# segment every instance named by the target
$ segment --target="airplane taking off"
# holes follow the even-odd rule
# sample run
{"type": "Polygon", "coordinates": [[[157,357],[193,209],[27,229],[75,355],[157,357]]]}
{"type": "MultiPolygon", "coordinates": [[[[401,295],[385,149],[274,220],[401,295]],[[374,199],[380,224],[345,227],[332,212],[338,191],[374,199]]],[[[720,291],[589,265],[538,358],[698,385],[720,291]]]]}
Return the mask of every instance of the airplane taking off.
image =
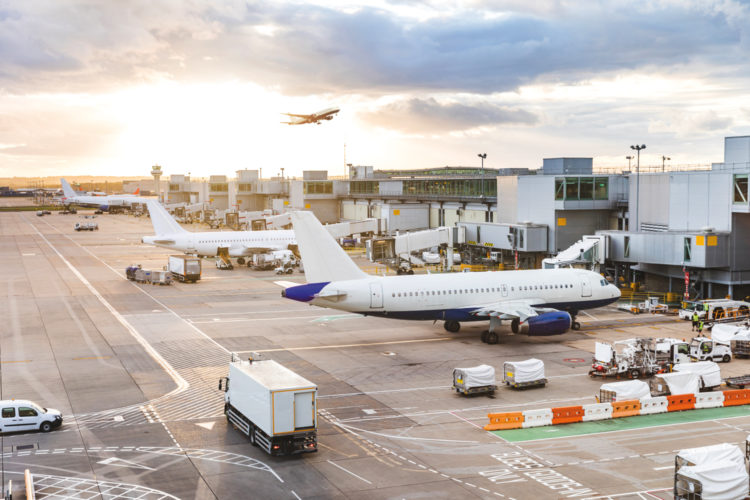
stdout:
{"type": "Polygon", "coordinates": [[[63,194],[61,201],[65,206],[73,204],[80,206],[86,206],[99,208],[106,211],[112,206],[129,206],[135,203],[144,203],[148,200],[138,196],[139,191],[139,187],[134,194],[108,195],[81,195],[77,194],[65,179],[61,178],[63,194]]]}
{"type": "MultiPolygon", "coordinates": [[[[580,325],[575,318],[580,310],[601,307],[619,300],[620,291],[595,272],[576,269],[530,270],[416,275],[382,277],[365,274],[325,230],[312,212],[292,212],[291,216],[308,284],[287,287],[282,292],[283,297],[300,302],[367,315],[410,320],[443,320],[446,331],[458,332],[461,322],[490,320],[489,330],[482,333],[482,341],[493,345],[499,340],[495,329],[508,320],[514,333],[525,331],[530,335],[556,335],[565,333],[570,328],[579,329],[580,325]]],[[[290,283],[279,282],[283,287],[290,283]]]]}
{"type": "Polygon", "coordinates": [[[148,200],[147,205],[152,223],[154,228],[155,236],[146,236],[142,238],[142,243],[163,247],[204,256],[219,256],[219,248],[227,250],[227,254],[231,257],[236,257],[240,265],[244,263],[244,258],[260,253],[266,253],[276,250],[296,249],[296,242],[294,230],[230,231],[190,232],[181,227],[173,217],[155,200],[148,200]]]}
{"type": "Polygon", "coordinates": [[[301,114],[281,113],[287,116],[294,118],[294,120],[287,122],[280,122],[284,124],[296,125],[316,123],[316,124],[320,125],[322,120],[332,120],[335,114],[339,112],[340,108],[330,108],[308,115],[301,114]]]}

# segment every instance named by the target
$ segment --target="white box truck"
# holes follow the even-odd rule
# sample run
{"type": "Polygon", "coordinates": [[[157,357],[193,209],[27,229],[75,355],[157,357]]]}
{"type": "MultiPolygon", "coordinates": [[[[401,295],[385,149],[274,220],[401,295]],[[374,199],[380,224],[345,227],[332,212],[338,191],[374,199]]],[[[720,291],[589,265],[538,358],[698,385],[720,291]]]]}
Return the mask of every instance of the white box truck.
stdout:
{"type": "Polygon", "coordinates": [[[186,255],[170,255],[168,262],[168,271],[177,279],[183,282],[187,281],[194,282],[201,279],[201,271],[202,271],[200,258],[186,255]]]}
{"type": "Polygon", "coordinates": [[[233,355],[229,367],[229,375],[219,381],[219,389],[225,391],[225,414],[228,421],[247,436],[252,444],[258,446],[271,455],[286,455],[317,451],[317,411],[316,404],[317,386],[273,360],[244,361],[233,355]]]}

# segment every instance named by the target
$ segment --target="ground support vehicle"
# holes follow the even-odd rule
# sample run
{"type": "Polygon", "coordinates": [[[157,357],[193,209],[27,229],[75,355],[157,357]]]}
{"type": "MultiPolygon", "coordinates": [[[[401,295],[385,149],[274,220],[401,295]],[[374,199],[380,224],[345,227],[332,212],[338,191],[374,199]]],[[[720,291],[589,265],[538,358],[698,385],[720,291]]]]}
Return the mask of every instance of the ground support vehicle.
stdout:
{"type": "Polygon", "coordinates": [[[735,388],[739,389],[743,389],[750,386],[750,375],[743,375],[741,376],[731,377],[724,379],[724,382],[727,387],[735,388]]]}
{"type": "Polygon", "coordinates": [[[629,306],[629,311],[635,314],[644,313],[668,313],[669,309],[668,305],[659,303],[659,297],[648,297],[646,301],[635,304],[629,306]]]}
{"type": "Polygon", "coordinates": [[[269,253],[253,255],[252,261],[248,261],[248,267],[251,267],[257,270],[274,270],[279,267],[293,267],[298,264],[292,250],[278,250],[269,253]]]}
{"type": "Polygon", "coordinates": [[[294,270],[292,266],[290,265],[283,265],[285,266],[281,266],[274,269],[275,274],[279,275],[286,274],[292,274],[294,270]]]}
{"type": "Polygon", "coordinates": [[[515,362],[505,362],[503,368],[505,384],[514,388],[523,388],[545,386],[548,382],[545,376],[544,363],[540,360],[532,358],[528,360],[515,362]]]}
{"type": "Polygon", "coordinates": [[[750,303],[746,302],[727,299],[712,299],[692,302],[685,302],[683,307],[678,313],[679,318],[690,321],[696,311],[700,319],[709,320],[723,320],[727,319],[740,320],[750,316],[750,303]]]}
{"type": "Polygon", "coordinates": [[[78,222],[74,225],[74,229],[77,231],[87,230],[90,231],[98,230],[98,224],[94,222],[84,222],[82,223],[78,222]]]}
{"type": "Polygon", "coordinates": [[[497,387],[495,384],[495,372],[494,368],[488,365],[477,365],[479,366],[464,368],[455,368],[453,371],[453,387],[457,392],[465,395],[474,394],[484,394],[493,395],[497,387]]]}
{"type": "Polygon", "coordinates": [[[226,261],[218,257],[215,260],[215,265],[217,269],[224,270],[231,270],[235,267],[233,265],[230,261],[226,261]]]}
{"type": "Polygon", "coordinates": [[[141,270],[141,265],[131,265],[126,268],[126,278],[131,281],[135,281],[136,277],[136,273],[140,268],[141,270]]]}
{"type": "Polygon", "coordinates": [[[150,282],[155,285],[171,285],[172,281],[171,273],[167,271],[161,270],[163,271],[158,271],[154,270],[156,271],[151,271],[150,282]]]}
{"type": "Polygon", "coordinates": [[[74,208],[67,207],[57,213],[61,214],[77,214],[77,210],[74,208]]]}
{"type": "Polygon", "coordinates": [[[63,419],[60,410],[43,408],[30,400],[0,400],[0,432],[14,432],[34,430],[39,430],[43,432],[48,432],[62,425],[63,419]]]}
{"type": "Polygon", "coordinates": [[[147,283],[151,282],[152,278],[152,271],[143,269],[139,267],[135,272],[135,276],[134,281],[141,283],[147,283]]]}
{"type": "Polygon", "coordinates": [[[675,457],[673,496],[676,500],[723,499],[738,499],[747,497],[749,488],[749,479],[744,457],[741,450],[736,445],[724,444],[681,450],[675,457]]]}
{"type": "Polygon", "coordinates": [[[202,267],[200,258],[186,255],[170,255],[168,261],[168,266],[167,270],[171,273],[172,277],[182,282],[195,282],[201,279],[202,267]]]}
{"type": "Polygon", "coordinates": [[[745,358],[750,357],[750,330],[744,329],[736,334],[730,341],[731,352],[734,357],[745,358]]]}
{"type": "Polygon", "coordinates": [[[594,359],[589,375],[595,377],[631,378],[648,377],[658,373],[671,371],[673,365],[689,361],[687,343],[674,339],[662,338],[658,339],[648,338],[635,338],[611,343],[596,342],[594,359]]]}
{"type": "Polygon", "coordinates": [[[225,391],[225,402],[224,411],[228,421],[249,438],[250,442],[272,455],[288,455],[317,451],[317,411],[316,404],[317,386],[273,360],[241,360],[233,353],[228,376],[219,381],[219,389],[225,391]]]}
{"type": "Polygon", "coordinates": [[[705,337],[696,337],[691,340],[690,347],[690,356],[692,360],[699,361],[705,361],[730,362],[732,357],[732,351],[730,345],[709,339],[705,337]]]}

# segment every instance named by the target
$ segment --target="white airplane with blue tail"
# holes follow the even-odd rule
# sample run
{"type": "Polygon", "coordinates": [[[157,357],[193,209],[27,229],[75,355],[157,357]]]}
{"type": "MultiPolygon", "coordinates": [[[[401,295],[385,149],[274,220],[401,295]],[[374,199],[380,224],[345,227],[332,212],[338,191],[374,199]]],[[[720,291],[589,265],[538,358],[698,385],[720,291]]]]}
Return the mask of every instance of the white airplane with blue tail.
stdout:
{"type": "Polygon", "coordinates": [[[563,334],[570,329],[578,330],[581,326],[576,320],[577,312],[610,304],[620,299],[620,290],[595,272],[577,269],[530,270],[390,276],[374,276],[364,273],[350,258],[319,222],[312,212],[293,212],[291,216],[298,246],[303,262],[307,284],[297,285],[287,282],[278,282],[285,287],[281,294],[285,298],[322,307],[379,317],[415,320],[442,320],[447,331],[458,332],[461,322],[490,321],[489,330],[482,333],[482,341],[495,345],[499,339],[496,330],[504,321],[510,322],[512,332],[538,336],[563,334]]]}

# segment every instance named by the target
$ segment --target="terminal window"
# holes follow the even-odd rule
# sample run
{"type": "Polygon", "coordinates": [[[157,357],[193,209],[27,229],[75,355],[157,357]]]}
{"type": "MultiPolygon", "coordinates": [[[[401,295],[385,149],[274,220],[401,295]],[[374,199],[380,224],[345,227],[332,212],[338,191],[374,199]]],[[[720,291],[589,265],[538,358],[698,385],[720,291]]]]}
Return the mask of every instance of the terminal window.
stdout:
{"type": "Polygon", "coordinates": [[[608,177],[565,177],[555,179],[555,200],[566,200],[570,201],[585,200],[608,200],[608,177]]]}
{"type": "Polygon", "coordinates": [[[748,174],[734,174],[734,197],[733,202],[736,204],[748,204],[748,174]]]}
{"type": "Polygon", "coordinates": [[[690,237],[686,237],[685,239],[684,237],[684,261],[688,263],[691,259],[691,239],[690,237]]]}

